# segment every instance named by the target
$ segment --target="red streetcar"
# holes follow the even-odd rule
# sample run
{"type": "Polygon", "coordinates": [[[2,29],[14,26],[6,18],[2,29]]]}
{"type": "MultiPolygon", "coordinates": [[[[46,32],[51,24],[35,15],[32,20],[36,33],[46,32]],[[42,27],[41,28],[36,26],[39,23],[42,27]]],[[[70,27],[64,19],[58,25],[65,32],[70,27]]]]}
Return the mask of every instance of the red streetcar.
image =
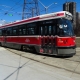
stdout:
{"type": "Polygon", "coordinates": [[[71,55],[73,56],[76,52],[75,36],[74,33],[72,24],[71,19],[72,21],[72,14],[66,11],[59,11],[61,12],[57,12],[43,15],[38,16],[23,20],[14,22],[12,23],[7,24],[0,26],[0,45],[9,47],[19,49],[25,49],[23,48],[27,49],[27,48],[31,49],[35,49],[37,53],[43,53],[55,55],[67,56],[71,55]]]}

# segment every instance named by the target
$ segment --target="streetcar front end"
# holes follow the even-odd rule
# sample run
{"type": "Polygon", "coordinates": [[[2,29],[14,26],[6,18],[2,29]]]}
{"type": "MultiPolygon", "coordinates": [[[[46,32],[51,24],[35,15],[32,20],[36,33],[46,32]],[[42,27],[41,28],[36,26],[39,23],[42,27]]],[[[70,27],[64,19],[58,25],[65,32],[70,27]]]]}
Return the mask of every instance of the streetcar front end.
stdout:
{"type": "Polygon", "coordinates": [[[59,24],[57,28],[57,33],[58,37],[57,35],[56,40],[57,42],[56,43],[57,51],[58,55],[65,55],[63,56],[67,55],[65,56],[69,55],[73,55],[76,54],[76,45],[75,38],[77,37],[75,37],[73,28],[71,20],[65,19],[60,19],[59,24]]]}

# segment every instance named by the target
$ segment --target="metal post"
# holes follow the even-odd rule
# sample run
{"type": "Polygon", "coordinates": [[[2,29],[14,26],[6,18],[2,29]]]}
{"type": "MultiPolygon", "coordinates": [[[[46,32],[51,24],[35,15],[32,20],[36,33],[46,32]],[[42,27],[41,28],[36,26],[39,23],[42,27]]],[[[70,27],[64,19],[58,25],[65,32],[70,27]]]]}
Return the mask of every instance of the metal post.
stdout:
{"type": "Polygon", "coordinates": [[[25,17],[25,8],[27,0],[24,0],[23,11],[22,15],[22,19],[26,18],[25,17]]]}
{"type": "Polygon", "coordinates": [[[23,8],[22,19],[24,19],[29,17],[38,16],[39,15],[39,11],[38,0],[24,0],[23,8]],[[33,6],[32,7],[32,5],[33,5],[33,6]]]}

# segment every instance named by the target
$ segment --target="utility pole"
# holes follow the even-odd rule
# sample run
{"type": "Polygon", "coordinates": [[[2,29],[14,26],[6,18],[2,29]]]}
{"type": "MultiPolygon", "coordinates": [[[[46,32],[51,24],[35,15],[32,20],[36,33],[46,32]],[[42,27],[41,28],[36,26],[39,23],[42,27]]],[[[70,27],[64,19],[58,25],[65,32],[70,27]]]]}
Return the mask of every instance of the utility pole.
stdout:
{"type": "Polygon", "coordinates": [[[38,0],[24,0],[23,8],[22,19],[25,19],[29,17],[38,16],[39,15],[39,11],[38,0]]]}
{"type": "Polygon", "coordinates": [[[25,13],[26,7],[26,1],[28,0],[24,0],[23,11],[22,15],[22,19],[26,18],[25,17],[25,13]]]}
{"type": "Polygon", "coordinates": [[[36,13],[35,13],[37,16],[40,15],[38,3],[38,0],[33,0],[35,4],[35,7],[36,13]]]}

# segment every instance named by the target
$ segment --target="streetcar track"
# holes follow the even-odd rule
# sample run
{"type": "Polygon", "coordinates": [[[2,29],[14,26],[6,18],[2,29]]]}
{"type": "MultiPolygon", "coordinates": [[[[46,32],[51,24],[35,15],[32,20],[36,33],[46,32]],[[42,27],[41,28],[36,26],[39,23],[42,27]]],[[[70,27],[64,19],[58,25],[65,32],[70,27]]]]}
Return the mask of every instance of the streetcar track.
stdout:
{"type": "Polygon", "coordinates": [[[80,55],[74,55],[76,56],[80,56],[80,55]]]}
{"type": "Polygon", "coordinates": [[[80,55],[74,55],[76,56],[80,56],[80,55]]]}
{"type": "MultiPolygon", "coordinates": [[[[42,54],[36,54],[38,55],[42,55],[46,56],[42,59],[44,59],[48,57],[52,57],[59,58],[70,61],[79,62],[80,62],[80,61],[72,60],[69,59],[71,58],[67,58],[61,57],[63,58],[59,57],[53,56],[52,55],[42,54]]],[[[14,52],[8,49],[10,51],[16,54],[16,52],[14,52]]],[[[79,57],[80,55],[73,55],[79,57]]]]}
{"type": "MultiPolygon", "coordinates": [[[[80,62],[80,61],[72,60],[70,58],[64,58],[63,56],[62,58],[61,57],[56,57],[56,58],[60,58],[65,60],[68,60],[68,61],[80,62]]],[[[45,57],[43,59],[47,58],[47,57],[53,57],[53,56],[50,55],[42,54],[41,55],[45,55],[45,57]]],[[[10,51],[16,54],[16,52],[14,52],[8,49],[10,51]]],[[[76,55],[76,54],[74,56],[76,56],[79,57],[80,55],[76,55]]],[[[17,54],[18,56],[19,54],[17,54]]],[[[38,54],[37,54],[38,55],[38,54]]],[[[54,57],[55,57],[55,56],[54,57]]]]}
{"type": "MultiPolygon", "coordinates": [[[[12,51],[8,49],[7,50],[15,54],[20,55],[25,58],[27,58],[34,61],[44,64],[50,66],[61,69],[63,69],[70,72],[78,74],[80,74],[79,72],[75,72],[75,68],[74,71],[64,68],[57,66],[46,63],[38,60],[36,60],[32,58],[26,57],[20,54],[16,54],[18,53],[12,51]]],[[[80,61],[76,61],[67,59],[64,60],[72,61],[80,63],[80,61]]],[[[46,55],[45,57],[47,57],[46,55]]],[[[61,59],[62,59],[62,58],[61,57],[61,59]]]]}
{"type": "MultiPolygon", "coordinates": [[[[71,60],[71,58],[66,58],[68,59],[64,58],[66,60],[77,62],[80,62],[80,61],[75,60],[71,60]]],[[[76,56],[80,58],[80,55],[73,55],[76,56]]]]}
{"type": "Polygon", "coordinates": [[[77,62],[80,62],[80,61],[71,60],[69,59],[65,59],[65,60],[77,62]]]}

